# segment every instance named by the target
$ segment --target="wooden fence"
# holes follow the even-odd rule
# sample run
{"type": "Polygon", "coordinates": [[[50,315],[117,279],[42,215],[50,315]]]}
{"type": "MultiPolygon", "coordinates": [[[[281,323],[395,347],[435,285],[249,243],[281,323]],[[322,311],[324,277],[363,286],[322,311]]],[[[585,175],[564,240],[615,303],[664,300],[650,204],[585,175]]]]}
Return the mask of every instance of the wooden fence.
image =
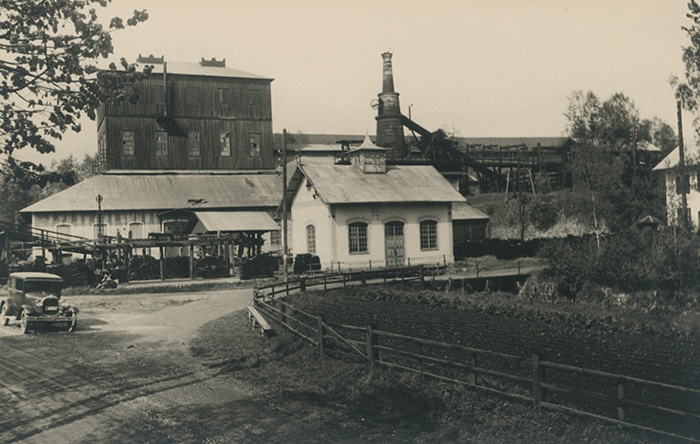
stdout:
{"type": "MultiPolygon", "coordinates": [[[[317,276],[289,283],[270,285],[254,288],[254,305],[262,313],[303,339],[318,347],[320,359],[326,356],[367,362],[371,372],[378,366],[388,367],[462,385],[518,401],[530,403],[537,412],[548,409],[591,418],[688,441],[700,443],[700,390],[590,369],[560,364],[542,359],[539,355],[519,356],[403,335],[378,329],[371,325],[359,326],[326,323],[321,317],[295,307],[279,298],[318,285],[325,289],[376,283],[425,280],[427,274],[423,266],[412,269],[384,270],[317,276]]],[[[433,276],[441,270],[435,268],[430,272],[433,276]]]]}

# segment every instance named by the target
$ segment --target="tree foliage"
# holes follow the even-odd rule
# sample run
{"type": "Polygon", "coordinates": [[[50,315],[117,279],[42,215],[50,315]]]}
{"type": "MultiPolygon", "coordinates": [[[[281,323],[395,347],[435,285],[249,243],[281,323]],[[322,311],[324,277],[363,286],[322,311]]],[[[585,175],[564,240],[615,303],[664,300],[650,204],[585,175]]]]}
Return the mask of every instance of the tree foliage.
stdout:
{"type": "Polygon", "coordinates": [[[79,182],[94,175],[95,156],[86,155],[80,163],[72,155],[57,162],[55,161],[38,178],[40,182],[29,186],[23,182],[16,179],[10,180],[15,175],[8,165],[0,166],[0,176],[4,176],[6,180],[0,180],[0,222],[14,224],[22,220],[18,217],[19,211],[33,203],[57,193],[67,188],[71,184],[66,184],[65,180],[58,180],[50,181],[48,177],[63,178],[70,178],[70,182],[79,182]]]}
{"type": "Polygon", "coordinates": [[[71,180],[68,176],[57,177],[45,174],[43,167],[29,162],[15,162],[11,157],[16,150],[29,148],[45,154],[55,151],[53,140],[61,138],[63,133],[70,130],[78,132],[82,129],[79,120],[84,114],[93,120],[99,104],[109,98],[134,101],[138,99],[138,90],[132,86],[133,82],[143,77],[147,71],[140,73],[122,58],[120,71],[113,62],[109,66],[109,70],[98,69],[97,61],[113,55],[112,32],[128,26],[134,26],[148,18],[146,11],[136,11],[126,21],[115,16],[106,26],[98,19],[96,7],[106,7],[111,0],[0,0],[0,95],[3,99],[0,121],[0,153],[10,157],[5,170],[20,179],[19,183],[23,188],[42,181],[71,180]]]}
{"type": "Polygon", "coordinates": [[[642,119],[633,101],[622,93],[616,93],[603,102],[592,92],[574,91],[570,97],[566,113],[567,121],[566,133],[575,141],[567,167],[573,178],[575,191],[586,193],[591,201],[591,221],[598,232],[606,228],[615,231],[627,228],[638,219],[649,214],[663,218],[663,187],[651,177],[633,174],[634,162],[630,152],[634,143],[647,141],[667,152],[675,148],[676,138],[674,130],[659,118],[642,119]]]}

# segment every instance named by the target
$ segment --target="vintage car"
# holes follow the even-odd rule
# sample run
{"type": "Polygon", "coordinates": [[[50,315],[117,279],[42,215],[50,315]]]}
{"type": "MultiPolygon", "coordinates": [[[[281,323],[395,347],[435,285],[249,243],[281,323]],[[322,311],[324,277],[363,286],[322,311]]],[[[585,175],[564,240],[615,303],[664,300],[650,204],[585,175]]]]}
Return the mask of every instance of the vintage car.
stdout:
{"type": "Polygon", "coordinates": [[[63,281],[61,277],[53,274],[37,272],[16,272],[9,275],[6,294],[0,300],[0,323],[4,326],[8,325],[11,320],[19,320],[22,333],[27,333],[31,330],[44,327],[59,328],[69,331],[74,331],[77,325],[78,316],[78,309],[61,303],[60,300],[63,281]]]}

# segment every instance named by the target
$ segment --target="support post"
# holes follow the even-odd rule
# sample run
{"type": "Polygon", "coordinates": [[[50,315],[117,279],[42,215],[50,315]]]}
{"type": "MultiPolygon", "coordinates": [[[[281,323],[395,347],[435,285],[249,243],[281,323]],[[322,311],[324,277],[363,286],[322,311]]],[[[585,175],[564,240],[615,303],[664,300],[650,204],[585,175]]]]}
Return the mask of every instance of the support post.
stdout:
{"type": "Polygon", "coordinates": [[[366,350],[370,372],[374,372],[375,365],[376,351],[374,347],[376,343],[376,336],[373,330],[372,325],[367,325],[366,350]]]}
{"type": "Polygon", "coordinates": [[[324,355],[324,329],[323,320],[321,316],[317,316],[318,336],[319,353],[320,359],[323,359],[324,355]]]}
{"type": "Polygon", "coordinates": [[[542,391],[541,385],[542,379],[542,369],[540,363],[539,355],[533,353],[532,358],[532,372],[533,390],[532,394],[533,398],[533,407],[536,412],[541,413],[542,391]]]}
{"type": "Polygon", "coordinates": [[[163,281],[165,280],[164,269],[165,262],[164,247],[160,246],[162,247],[159,247],[160,261],[159,260],[160,266],[160,280],[163,281]]]}
{"type": "Polygon", "coordinates": [[[324,273],[323,278],[324,291],[327,291],[327,278],[325,274],[324,273]]]}
{"type": "Polygon", "coordinates": [[[421,282],[424,282],[424,269],[422,263],[419,267],[419,275],[421,282]]]}
{"type": "Polygon", "coordinates": [[[192,243],[190,243],[188,247],[189,255],[189,276],[191,280],[195,280],[194,267],[194,247],[192,243]]]}
{"type": "MultiPolygon", "coordinates": [[[[620,380],[617,385],[618,399],[620,400],[624,399],[625,392],[625,388],[624,384],[622,380],[620,380]]],[[[618,415],[618,419],[621,421],[625,421],[625,411],[621,404],[617,406],[618,415]]]]}

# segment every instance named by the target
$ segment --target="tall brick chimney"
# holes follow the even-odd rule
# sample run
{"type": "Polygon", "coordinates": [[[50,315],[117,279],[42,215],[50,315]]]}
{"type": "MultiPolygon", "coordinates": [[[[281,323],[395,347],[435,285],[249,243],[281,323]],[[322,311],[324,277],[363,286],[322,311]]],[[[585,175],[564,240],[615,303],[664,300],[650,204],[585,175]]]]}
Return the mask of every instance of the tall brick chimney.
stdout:
{"type": "Polygon", "coordinates": [[[402,115],[400,110],[399,99],[399,94],[394,91],[393,73],[392,68],[391,53],[387,52],[382,54],[383,62],[383,90],[378,96],[379,106],[378,104],[377,127],[377,139],[376,144],[380,147],[388,148],[392,151],[388,153],[391,158],[402,158],[406,155],[405,139],[403,133],[402,115]]]}

